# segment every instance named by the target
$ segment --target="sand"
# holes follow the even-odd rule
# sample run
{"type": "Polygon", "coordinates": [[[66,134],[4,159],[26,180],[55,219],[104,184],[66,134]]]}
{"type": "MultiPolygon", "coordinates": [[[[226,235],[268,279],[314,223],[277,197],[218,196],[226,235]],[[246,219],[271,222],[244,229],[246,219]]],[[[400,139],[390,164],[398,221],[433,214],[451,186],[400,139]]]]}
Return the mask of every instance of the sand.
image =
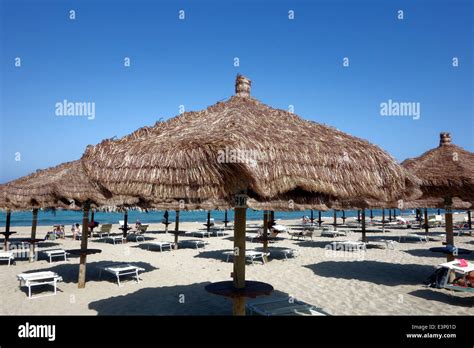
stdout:
{"type": "MultiPolygon", "coordinates": [[[[151,224],[146,235],[147,241],[138,243],[131,241],[123,245],[106,243],[93,238],[89,240],[89,247],[101,249],[102,253],[88,256],[86,289],[78,289],[77,282],[79,258],[71,255],[68,261],[55,261],[50,264],[40,252],[39,260],[31,263],[26,259],[18,259],[16,264],[8,267],[4,262],[0,265],[0,315],[127,315],[131,314],[154,315],[232,315],[232,305],[230,300],[206,292],[203,287],[211,282],[231,280],[232,262],[226,262],[222,252],[233,248],[232,230],[224,236],[204,238],[209,244],[202,250],[187,248],[170,251],[147,250],[146,244],[151,241],[174,241],[174,235],[165,233],[162,224],[151,224]],[[20,273],[35,270],[53,270],[63,277],[63,282],[59,283],[57,295],[28,299],[25,288],[20,288],[16,276],[20,273]],[[114,262],[131,263],[145,268],[138,284],[132,280],[124,279],[123,286],[119,287],[113,276],[103,273],[99,277],[99,267],[114,262]]],[[[329,252],[324,246],[335,240],[360,239],[360,233],[353,233],[346,237],[333,238],[317,236],[312,240],[292,240],[286,233],[281,240],[270,244],[270,251],[275,248],[289,248],[297,250],[297,257],[285,260],[273,252],[268,263],[264,265],[259,262],[246,266],[246,279],[271,283],[275,289],[274,296],[290,296],[318,307],[332,315],[473,315],[474,296],[463,293],[451,293],[447,290],[428,288],[422,282],[435,270],[435,266],[445,261],[446,255],[429,252],[430,247],[441,246],[441,241],[395,243],[395,249],[369,249],[364,252],[329,252]]],[[[67,231],[68,238],[40,244],[39,250],[59,248],[68,249],[79,248],[81,242],[70,239],[71,232],[67,231]]],[[[394,239],[411,232],[424,232],[389,227],[390,231],[367,233],[369,239],[394,239]]],[[[455,237],[456,246],[473,250],[473,237],[466,236],[455,237]]],[[[13,227],[15,239],[30,237],[30,227],[13,227]]],[[[247,249],[259,248],[262,244],[249,242],[255,230],[252,226],[258,221],[249,221],[247,249]]],[[[189,232],[203,227],[201,223],[181,222],[180,229],[189,232]]],[[[296,228],[301,221],[289,220],[278,223],[296,228]]],[[[39,226],[37,234],[42,239],[50,227],[39,226]]],[[[33,290],[38,295],[48,295],[49,288],[33,290]]],[[[195,239],[201,238],[184,235],[179,240],[195,239]]],[[[118,225],[113,225],[113,232],[119,234],[118,225]]],[[[455,215],[456,220],[463,219],[463,214],[455,215]]],[[[466,255],[466,259],[472,261],[474,255],[466,255]]],[[[430,230],[442,232],[443,227],[430,230]]],[[[328,218],[326,224],[333,220],[328,218]]]]}

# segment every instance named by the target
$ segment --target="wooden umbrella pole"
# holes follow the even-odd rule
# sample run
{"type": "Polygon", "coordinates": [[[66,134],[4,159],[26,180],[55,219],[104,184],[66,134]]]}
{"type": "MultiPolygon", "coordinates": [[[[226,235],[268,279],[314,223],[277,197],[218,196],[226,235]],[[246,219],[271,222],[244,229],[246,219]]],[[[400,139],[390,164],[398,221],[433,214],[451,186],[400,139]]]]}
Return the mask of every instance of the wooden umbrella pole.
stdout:
{"type": "MultiPolygon", "coordinates": [[[[83,208],[83,229],[81,239],[81,250],[87,250],[88,238],[88,221],[89,205],[85,204],[83,208]]],[[[78,288],[85,288],[86,280],[86,260],[87,256],[85,253],[80,255],[79,275],[78,278],[78,288]]]]}
{"type": "Polygon", "coordinates": [[[322,223],[321,215],[321,211],[318,211],[318,224],[320,228],[322,223]]]}
{"type": "Polygon", "coordinates": [[[343,224],[345,224],[346,217],[345,214],[345,210],[342,210],[342,216],[343,224]]]}
{"type": "Polygon", "coordinates": [[[362,212],[362,242],[366,243],[367,242],[366,233],[366,218],[365,209],[363,209],[362,212]]]}
{"type": "Polygon", "coordinates": [[[6,232],[5,236],[4,247],[5,251],[7,251],[9,250],[9,246],[7,241],[8,239],[8,234],[10,231],[10,225],[11,213],[10,209],[7,209],[6,215],[6,219],[5,232],[6,232]]]}
{"type": "Polygon", "coordinates": [[[357,210],[357,220],[360,224],[361,220],[361,214],[360,210],[357,210]]]}
{"type": "Polygon", "coordinates": [[[267,253],[268,249],[268,214],[267,210],[264,210],[263,215],[263,249],[264,253],[267,253]]]}
{"type": "Polygon", "coordinates": [[[10,232],[10,228],[11,214],[11,210],[9,209],[7,209],[6,216],[6,223],[5,230],[8,234],[10,232]]]}
{"type": "Polygon", "coordinates": [[[393,216],[395,220],[396,218],[396,209],[393,210],[393,216]]]}
{"type": "Polygon", "coordinates": [[[393,210],[389,209],[389,222],[392,222],[392,211],[393,210]]]}
{"type": "Polygon", "coordinates": [[[312,210],[311,208],[310,215],[310,221],[313,225],[314,221],[313,208],[312,210]]]}
{"type": "Polygon", "coordinates": [[[424,216],[425,232],[426,236],[428,237],[429,232],[428,215],[427,208],[424,208],[424,216]]]}
{"type": "Polygon", "coordinates": [[[226,208],[225,212],[224,221],[224,226],[227,227],[228,219],[228,212],[226,208]]]}
{"type": "Polygon", "coordinates": [[[211,231],[210,230],[210,222],[211,214],[210,210],[208,210],[207,215],[207,232],[211,231]]]}
{"type": "Polygon", "coordinates": [[[370,217],[372,223],[373,217],[373,211],[371,208],[370,213],[370,217]]]}
{"type": "Polygon", "coordinates": [[[174,239],[175,249],[178,249],[178,241],[179,229],[179,225],[180,211],[178,210],[176,210],[175,228],[175,234],[174,239]]]}
{"type": "Polygon", "coordinates": [[[471,212],[469,209],[467,212],[468,220],[468,224],[469,230],[472,230],[472,223],[471,212]]]}
{"type": "Polygon", "coordinates": [[[128,210],[125,210],[124,217],[123,235],[123,236],[125,239],[126,242],[128,227],[128,210]]]}
{"type": "MultiPolygon", "coordinates": [[[[32,227],[31,232],[31,238],[32,240],[36,239],[37,222],[38,218],[38,208],[34,208],[33,211],[32,227]]],[[[33,262],[35,258],[35,244],[36,244],[33,240],[30,247],[30,253],[29,262],[33,262]]]]}
{"type": "Polygon", "coordinates": [[[333,224],[335,231],[337,228],[337,212],[338,211],[334,210],[333,217],[333,224]]]}
{"type": "MultiPolygon", "coordinates": [[[[233,279],[235,288],[240,289],[245,288],[245,246],[246,242],[245,238],[246,226],[246,207],[236,207],[234,213],[234,252],[233,279]]],[[[241,316],[245,314],[245,297],[241,296],[233,297],[233,314],[241,316]]]]}
{"type": "MultiPolygon", "coordinates": [[[[454,241],[453,224],[452,209],[451,204],[452,206],[452,202],[451,198],[446,198],[445,201],[445,211],[446,233],[446,246],[450,245],[454,247],[454,241]]],[[[450,254],[448,254],[447,258],[447,262],[454,261],[455,257],[454,255],[450,254]]]]}
{"type": "Polygon", "coordinates": [[[382,208],[382,231],[385,232],[385,210],[386,209],[382,208]]]}

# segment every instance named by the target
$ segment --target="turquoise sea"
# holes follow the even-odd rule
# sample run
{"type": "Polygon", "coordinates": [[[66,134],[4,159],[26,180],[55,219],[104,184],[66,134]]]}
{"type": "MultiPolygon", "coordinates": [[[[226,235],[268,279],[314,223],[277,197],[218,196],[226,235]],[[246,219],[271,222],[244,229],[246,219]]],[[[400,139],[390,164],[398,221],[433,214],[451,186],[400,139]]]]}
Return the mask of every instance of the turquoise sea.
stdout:
{"type": "MultiPolygon", "coordinates": [[[[38,225],[49,226],[56,224],[70,225],[82,222],[82,212],[78,211],[62,211],[39,211],[38,218],[38,225]]],[[[141,212],[132,210],[128,212],[129,217],[128,219],[129,223],[134,223],[137,219],[144,223],[157,223],[162,221],[163,217],[164,211],[141,212]]],[[[32,221],[32,211],[25,212],[13,212],[11,215],[11,226],[30,226],[32,221]]],[[[207,211],[180,211],[180,221],[193,222],[205,222],[207,215],[207,211]]],[[[111,212],[95,212],[95,216],[94,220],[100,223],[118,223],[119,220],[123,220],[123,214],[111,212]]],[[[293,212],[275,212],[275,219],[281,219],[285,220],[292,219],[298,219],[304,216],[310,216],[310,211],[297,211],[293,212]]],[[[263,211],[247,210],[247,220],[258,220],[263,219],[263,211]]],[[[218,224],[224,219],[224,211],[212,211],[211,215],[218,224]]],[[[5,212],[0,212],[0,227],[4,227],[6,218],[5,212]]],[[[357,211],[345,211],[345,217],[357,217],[357,211]]],[[[415,214],[413,210],[407,210],[403,211],[397,210],[397,215],[415,214]]],[[[322,217],[333,217],[333,211],[322,212],[322,217]]],[[[169,221],[175,221],[175,212],[170,210],[169,215],[169,221]]],[[[373,210],[373,216],[382,216],[382,210],[373,210]]],[[[228,211],[228,220],[233,221],[233,211],[228,211]]],[[[429,214],[433,214],[438,211],[434,209],[429,209],[429,214]]],[[[342,218],[342,211],[337,211],[338,218],[342,218]]],[[[318,217],[317,210],[313,212],[316,221],[318,217]]],[[[366,211],[366,217],[370,218],[370,211],[366,211]]],[[[385,210],[386,216],[388,219],[388,210],[385,210]]],[[[441,210],[442,214],[445,211],[441,210]]]]}

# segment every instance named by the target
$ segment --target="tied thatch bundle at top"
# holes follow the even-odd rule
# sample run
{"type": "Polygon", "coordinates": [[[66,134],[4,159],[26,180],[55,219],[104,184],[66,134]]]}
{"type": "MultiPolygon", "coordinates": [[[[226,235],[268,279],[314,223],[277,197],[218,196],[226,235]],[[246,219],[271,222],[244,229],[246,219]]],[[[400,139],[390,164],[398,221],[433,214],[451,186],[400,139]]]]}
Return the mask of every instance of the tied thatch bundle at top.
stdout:
{"type": "Polygon", "coordinates": [[[166,121],[157,123],[152,127],[144,127],[118,140],[106,140],[95,146],[89,146],[82,158],[87,175],[102,185],[113,194],[138,196],[157,205],[169,201],[185,200],[187,204],[214,199],[230,201],[235,193],[245,191],[250,197],[262,202],[293,200],[295,204],[322,205],[330,206],[332,201],[369,198],[389,202],[417,195],[417,179],[398,165],[390,155],[368,142],[324,125],[304,120],[296,115],[286,111],[272,108],[250,97],[250,80],[238,75],[236,86],[236,95],[224,102],[217,103],[200,112],[187,112],[166,121]]]}
{"type": "Polygon", "coordinates": [[[77,209],[88,203],[94,206],[114,209],[118,206],[134,206],[139,205],[139,199],[135,197],[113,196],[104,189],[97,185],[92,183],[85,174],[82,165],[80,161],[73,161],[64,163],[54,167],[37,171],[31,174],[3,185],[0,192],[3,197],[0,201],[4,201],[4,209],[8,208],[14,210],[37,208],[44,209],[77,209]]]}
{"type": "Polygon", "coordinates": [[[464,201],[470,202],[474,202],[474,154],[462,148],[451,143],[451,138],[449,133],[441,133],[439,146],[426,152],[419,157],[405,160],[402,165],[419,178],[422,182],[420,187],[423,193],[422,199],[429,198],[438,198],[457,197],[464,201]]]}

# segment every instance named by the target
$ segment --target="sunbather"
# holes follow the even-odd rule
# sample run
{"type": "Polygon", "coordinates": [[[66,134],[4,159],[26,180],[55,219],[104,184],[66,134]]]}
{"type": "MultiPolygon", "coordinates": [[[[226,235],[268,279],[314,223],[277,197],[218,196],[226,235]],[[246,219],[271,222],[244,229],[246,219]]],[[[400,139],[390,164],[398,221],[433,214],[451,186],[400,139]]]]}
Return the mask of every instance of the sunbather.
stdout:
{"type": "Polygon", "coordinates": [[[73,240],[76,240],[80,239],[81,233],[81,228],[79,224],[77,223],[74,225],[73,226],[72,230],[73,236],[73,240]]]}

